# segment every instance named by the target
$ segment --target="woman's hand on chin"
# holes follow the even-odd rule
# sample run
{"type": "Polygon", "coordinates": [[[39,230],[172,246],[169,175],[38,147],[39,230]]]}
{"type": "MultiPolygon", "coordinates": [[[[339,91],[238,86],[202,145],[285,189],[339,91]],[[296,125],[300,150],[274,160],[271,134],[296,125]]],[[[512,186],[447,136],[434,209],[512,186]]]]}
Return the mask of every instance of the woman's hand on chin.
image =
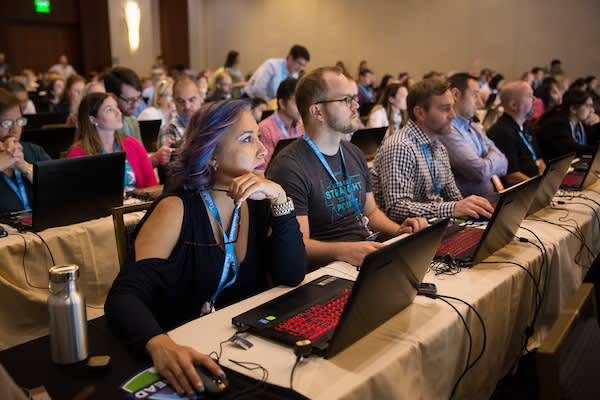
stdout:
{"type": "Polygon", "coordinates": [[[228,192],[229,196],[236,202],[241,202],[247,199],[260,200],[269,199],[275,205],[284,203],[288,200],[286,194],[282,187],[276,183],[254,173],[250,172],[233,179],[228,192]]]}

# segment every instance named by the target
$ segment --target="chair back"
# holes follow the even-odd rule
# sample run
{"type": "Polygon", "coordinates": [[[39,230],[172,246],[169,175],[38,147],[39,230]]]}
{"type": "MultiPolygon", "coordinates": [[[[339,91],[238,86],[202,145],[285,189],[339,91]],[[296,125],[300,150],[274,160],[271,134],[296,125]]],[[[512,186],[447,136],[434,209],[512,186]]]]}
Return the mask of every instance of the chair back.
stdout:
{"type": "Polygon", "coordinates": [[[137,221],[134,223],[125,224],[124,214],[145,210],[149,208],[152,202],[146,202],[130,205],[126,205],[112,208],[112,212],[115,236],[117,246],[117,250],[120,268],[122,267],[126,258],[131,235],[137,225],[137,221]]]}

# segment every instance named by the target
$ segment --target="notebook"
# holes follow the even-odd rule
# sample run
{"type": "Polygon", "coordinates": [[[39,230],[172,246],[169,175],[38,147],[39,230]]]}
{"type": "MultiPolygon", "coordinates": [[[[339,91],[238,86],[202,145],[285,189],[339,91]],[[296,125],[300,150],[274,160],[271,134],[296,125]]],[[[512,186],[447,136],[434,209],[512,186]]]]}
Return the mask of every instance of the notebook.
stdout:
{"type": "Polygon", "coordinates": [[[379,128],[362,129],[357,131],[352,135],[351,142],[353,144],[360,148],[364,154],[366,160],[370,161],[374,159],[377,149],[385,136],[388,126],[379,128]]]}
{"type": "Polygon", "coordinates": [[[542,177],[541,174],[501,192],[490,221],[485,226],[476,224],[456,224],[451,226],[436,252],[435,259],[453,262],[457,261],[462,267],[468,267],[478,263],[509,243],[515,235],[533,200],[542,177]]]}
{"type": "Polygon", "coordinates": [[[595,182],[598,178],[600,171],[600,146],[598,146],[590,162],[587,170],[575,169],[567,174],[564,178],[560,187],[562,190],[579,191],[584,189],[595,182]]]}
{"type": "Polygon", "coordinates": [[[549,162],[545,170],[536,194],[526,215],[530,215],[549,205],[560,186],[575,156],[575,153],[570,153],[554,159],[549,162]]]}
{"type": "Polygon", "coordinates": [[[38,162],[34,163],[34,175],[32,199],[30,199],[32,210],[6,214],[0,217],[0,221],[16,227],[20,230],[40,231],[48,228],[72,224],[109,215],[112,208],[123,205],[125,152],[115,153],[38,162]]]}
{"type": "Polygon", "coordinates": [[[233,318],[232,323],[239,327],[247,327],[251,333],[290,346],[303,339],[311,339],[313,353],[329,358],[345,349],[398,313],[412,302],[432,260],[436,249],[448,225],[448,220],[444,219],[420,231],[397,240],[391,240],[389,244],[368,255],[365,259],[355,282],[332,275],[324,275],[285,294],[233,318]]]}
{"type": "Polygon", "coordinates": [[[162,120],[146,120],[142,121],[138,121],[140,128],[140,133],[145,150],[149,153],[157,151],[157,140],[161,125],[162,120]]]}
{"type": "Polygon", "coordinates": [[[52,159],[60,159],[62,153],[66,153],[67,151],[73,143],[75,134],[75,127],[63,127],[61,128],[52,128],[41,130],[31,130],[23,131],[21,138],[21,141],[28,142],[41,146],[52,159]]]}

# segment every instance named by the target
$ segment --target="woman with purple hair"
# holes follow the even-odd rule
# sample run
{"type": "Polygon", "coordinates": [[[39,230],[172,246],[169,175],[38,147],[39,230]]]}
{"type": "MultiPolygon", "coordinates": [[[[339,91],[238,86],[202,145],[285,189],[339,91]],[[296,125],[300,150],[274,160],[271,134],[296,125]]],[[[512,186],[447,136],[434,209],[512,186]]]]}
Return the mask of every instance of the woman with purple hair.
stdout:
{"type": "Polygon", "coordinates": [[[268,274],[275,285],[298,285],[305,277],[307,260],[302,237],[292,203],[281,186],[264,178],[266,150],[258,138],[258,127],[250,111],[249,102],[242,100],[229,100],[216,103],[208,103],[195,113],[190,120],[177,159],[170,166],[171,176],[180,189],[156,200],[134,233],[135,242],[128,256],[128,260],[113,284],[105,305],[106,317],[112,329],[133,351],[146,352],[152,357],[155,368],[181,393],[191,393],[204,390],[193,365],[203,365],[216,375],[222,374],[220,368],[207,356],[173,342],[166,332],[186,322],[266,289],[268,274]]]}

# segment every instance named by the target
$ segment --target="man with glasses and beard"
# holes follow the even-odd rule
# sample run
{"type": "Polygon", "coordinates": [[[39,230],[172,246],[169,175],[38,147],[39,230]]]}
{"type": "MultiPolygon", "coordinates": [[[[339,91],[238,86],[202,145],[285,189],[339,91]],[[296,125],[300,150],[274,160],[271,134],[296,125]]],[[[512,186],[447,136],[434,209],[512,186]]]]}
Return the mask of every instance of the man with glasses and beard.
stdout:
{"type": "Polygon", "coordinates": [[[525,81],[515,81],[504,86],[500,93],[500,98],[505,112],[488,131],[488,137],[494,141],[496,145],[508,160],[508,168],[504,180],[507,185],[514,185],[542,173],[547,168],[541,157],[540,150],[535,135],[525,123],[534,115],[536,102],[531,86],[525,81]]]}
{"type": "Polygon", "coordinates": [[[370,184],[368,168],[361,150],[344,139],[359,128],[357,87],[335,67],[321,67],[303,76],[297,85],[295,99],[305,126],[305,135],[286,147],[270,164],[269,178],[279,183],[294,202],[298,220],[303,236],[310,266],[320,266],[336,260],[344,261],[354,265],[361,265],[365,256],[383,245],[374,241],[378,232],[390,236],[416,231],[426,226],[427,222],[422,218],[409,218],[400,225],[392,221],[376,206],[370,184]]]}

